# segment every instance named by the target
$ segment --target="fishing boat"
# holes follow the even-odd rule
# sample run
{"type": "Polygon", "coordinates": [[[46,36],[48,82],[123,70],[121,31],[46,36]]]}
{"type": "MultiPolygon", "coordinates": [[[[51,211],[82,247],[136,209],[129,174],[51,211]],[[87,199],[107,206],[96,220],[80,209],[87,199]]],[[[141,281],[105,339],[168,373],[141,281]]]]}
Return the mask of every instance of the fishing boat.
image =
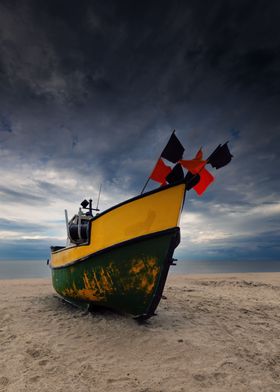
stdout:
{"type": "Polygon", "coordinates": [[[51,246],[51,258],[50,265],[52,273],[52,280],[54,288],[59,295],[72,304],[91,310],[102,307],[108,308],[118,312],[131,315],[136,318],[146,319],[153,315],[161,299],[170,266],[174,264],[173,254],[175,249],[180,243],[180,217],[185,198],[185,193],[200,182],[200,174],[188,172],[185,176],[181,167],[183,150],[178,144],[176,137],[173,133],[169,141],[169,152],[164,150],[153,171],[149,178],[161,182],[161,186],[147,193],[142,192],[137,196],[112,207],[100,214],[98,208],[92,209],[92,201],[84,200],[78,213],[69,221],[66,213],[67,243],[65,247],[51,246]],[[166,165],[162,158],[168,159],[176,164],[173,170],[166,165]],[[174,139],[177,143],[174,150],[174,139]],[[93,210],[98,211],[95,216],[93,210]]]}

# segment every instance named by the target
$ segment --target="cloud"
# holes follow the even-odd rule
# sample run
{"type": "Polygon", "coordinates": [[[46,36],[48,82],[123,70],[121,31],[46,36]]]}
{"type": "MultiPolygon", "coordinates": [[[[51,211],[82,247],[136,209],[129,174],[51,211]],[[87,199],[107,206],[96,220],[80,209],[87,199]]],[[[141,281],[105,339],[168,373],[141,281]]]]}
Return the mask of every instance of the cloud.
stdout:
{"type": "MultiPolygon", "coordinates": [[[[50,256],[50,247],[53,243],[53,239],[16,239],[16,247],[14,239],[0,239],[1,260],[14,260],[18,259],[33,260],[47,260],[50,256]]],[[[63,245],[63,241],[56,241],[56,244],[60,244],[63,245]]]]}
{"type": "Polygon", "coordinates": [[[3,202],[14,203],[34,204],[35,203],[40,204],[45,200],[44,197],[43,197],[26,192],[22,192],[13,190],[3,186],[0,186],[0,192],[1,198],[3,202]]]}
{"type": "Polygon", "coordinates": [[[43,230],[44,229],[44,225],[36,224],[31,224],[24,221],[19,221],[2,218],[0,218],[0,230],[12,231],[21,230],[19,231],[30,232],[39,232],[43,230]]]}
{"type": "Polygon", "coordinates": [[[0,132],[6,132],[11,133],[12,131],[11,125],[9,120],[4,116],[1,116],[0,114],[0,132]]]}
{"type": "Polygon", "coordinates": [[[181,223],[182,241],[180,247],[177,251],[179,255],[185,254],[186,260],[196,259],[200,260],[207,259],[224,259],[225,261],[246,259],[247,260],[274,259],[278,260],[279,244],[280,233],[279,226],[279,202],[258,204],[258,202],[237,206],[229,203],[221,205],[211,202],[204,204],[196,199],[193,203],[195,212],[188,212],[187,207],[182,216],[181,223]]]}
{"type": "MultiPolygon", "coordinates": [[[[202,248],[205,257],[225,254],[221,243],[235,256],[233,243],[238,249],[242,236],[248,239],[248,258],[250,254],[251,237],[258,241],[262,233],[269,254],[269,237],[264,233],[273,233],[276,242],[279,213],[279,188],[277,159],[279,155],[279,41],[277,13],[279,4],[225,2],[219,1],[207,5],[194,2],[175,4],[163,1],[159,12],[158,4],[151,2],[148,9],[142,4],[110,2],[105,5],[86,1],[76,7],[73,2],[15,1],[2,1],[0,5],[0,165],[1,169],[0,204],[0,216],[15,223],[14,230],[3,228],[3,232],[18,235],[62,238],[64,234],[63,209],[67,208],[70,214],[75,213],[81,200],[90,196],[96,199],[100,183],[102,183],[101,208],[105,209],[140,192],[173,128],[186,148],[185,159],[193,157],[201,145],[207,157],[218,144],[228,140],[234,159],[230,165],[218,171],[211,169],[217,179],[200,200],[193,192],[188,194],[182,228],[182,248],[186,254],[199,255],[202,248]],[[43,226],[42,230],[36,234],[36,225],[43,226]],[[26,234],[16,224],[26,226],[26,234]],[[33,224],[34,232],[28,232],[33,224]]],[[[150,182],[148,189],[156,185],[150,182]]]]}

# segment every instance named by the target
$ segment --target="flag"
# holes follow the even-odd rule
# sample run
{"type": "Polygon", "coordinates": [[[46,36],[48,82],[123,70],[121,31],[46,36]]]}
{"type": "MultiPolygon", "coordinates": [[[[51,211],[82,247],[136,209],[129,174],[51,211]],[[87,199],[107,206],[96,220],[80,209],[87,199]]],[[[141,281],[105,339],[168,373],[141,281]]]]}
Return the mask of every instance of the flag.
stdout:
{"type": "Polygon", "coordinates": [[[209,163],[214,167],[217,169],[227,165],[231,160],[233,156],[230,152],[228,147],[227,145],[228,142],[223,145],[220,144],[209,157],[206,162],[209,163]]]}
{"type": "Polygon", "coordinates": [[[170,184],[171,184],[175,183],[179,181],[183,181],[184,179],[184,173],[182,168],[180,164],[176,164],[172,170],[166,177],[166,181],[170,184]]]}
{"type": "MultiPolygon", "coordinates": [[[[167,166],[161,158],[163,158],[173,163],[177,163],[183,156],[184,150],[185,150],[183,146],[176,136],[174,130],[170,137],[168,142],[161,154],[152,172],[144,186],[141,192],[142,195],[146,187],[149,179],[159,182],[162,186],[166,184],[166,178],[168,174],[172,171],[171,167],[167,166]]],[[[170,181],[177,181],[177,178],[184,179],[183,171],[180,165],[170,178],[170,181]],[[174,179],[176,175],[176,180],[174,179]]]]}
{"type": "Polygon", "coordinates": [[[173,163],[175,163],[182,159],[184,151],[185,150],[183,146],[176,136],[174,130],[168,142],[161,155],[162,158],[164,158],[173,163]]]}
{"type": "Polygon", "coordinates": [[[202,160],[203,157],[202,148],[200,148],[195,157],[196,159],[201,160],[202,160]]]}
{"type": "Polygon", "coordinates": [[[170,167],[166,165],[165,164],[161,158],[157,161],[157,162],[149,178],[164,185],[166,184],[166,177],[171,171],[171,167],[170,167]]]}
{"type": "Polygon", "coordinates": [[[188,191],[194,187],[200,180],[200,178],[199,174],[193,174],[189,171],[188,171],[185,177],[186,189],[188,191]]]}
{"type": "Polygon", "coordinates": [[[200,180],[193,188],[194,188],[198,195],[202,195],[207,188],[214,180],[214,178],[210,172],[204,168],[199,172],[200,180]]]}
{"type": "Polygon", "coordinates": [[[204,167],[207,162],[201,158],[203,158],[202,148],[197,153],[194,159],[190,160],[180,160],[181,165],[193,174],[198,174],[204,167]]]}

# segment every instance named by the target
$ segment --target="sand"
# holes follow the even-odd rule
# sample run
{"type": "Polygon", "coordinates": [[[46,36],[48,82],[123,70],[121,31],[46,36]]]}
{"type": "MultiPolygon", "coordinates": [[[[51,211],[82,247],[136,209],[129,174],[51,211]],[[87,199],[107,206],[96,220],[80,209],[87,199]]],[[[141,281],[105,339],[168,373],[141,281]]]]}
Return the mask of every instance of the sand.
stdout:
{"type": "Polygon", "coordinates": [[[87,314],[65,303],[56,297],[49,280],[0,280],[0,391],[18,392],[23,391],[110,391],[135,392],[182,391],[263,391],[280,391],[280,273],[263,274],[243,274],[196,276],[172,276],[168,279],[164,294],[167,298],[162,300],[157,310],[158,315],[141,325],[129,318],[110,313],[87,314]]]}

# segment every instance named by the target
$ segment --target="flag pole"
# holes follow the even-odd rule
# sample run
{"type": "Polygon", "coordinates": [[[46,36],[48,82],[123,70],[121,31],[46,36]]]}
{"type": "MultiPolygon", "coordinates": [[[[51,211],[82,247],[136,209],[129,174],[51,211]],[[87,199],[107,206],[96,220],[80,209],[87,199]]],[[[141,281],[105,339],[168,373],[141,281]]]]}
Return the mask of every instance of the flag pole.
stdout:
{"type": "Polygon", "coordinates": [[[150,179],[150,177],[149,177],[146,182],[141,192],[142,195],[150,179]]]}
{"type": "MultiPolygon", "coordinates": [[[[149,176],[140,194],[142,195],[150,179],[150,178],[149,176]]],[[[161,157],[162,153],[163,153],[164,149],[163,149],[159,157],[156,162],[157,165],[157,163],[161,157]]],[[[175,128],[172,132],[170,138],[175,132],[175,128]]],[[[154,167],[152,171],[153,173],[153,171],[156,166],[155,164],[154,167]]]]}

